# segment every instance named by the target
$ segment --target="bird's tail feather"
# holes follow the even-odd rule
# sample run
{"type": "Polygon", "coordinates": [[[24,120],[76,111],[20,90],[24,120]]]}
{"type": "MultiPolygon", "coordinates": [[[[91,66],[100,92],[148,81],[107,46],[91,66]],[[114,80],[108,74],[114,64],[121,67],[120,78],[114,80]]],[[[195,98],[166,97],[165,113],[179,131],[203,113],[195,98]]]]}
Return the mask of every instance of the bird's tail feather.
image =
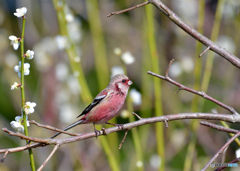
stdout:
{"type": "MultiPolygon", "coordinates": [[[[77,121],[63,129],[63,131],[66,131],[82,123],[82,120],[79,120],[77,121]]],[[[57,133],[50,138],[52,139],[56,137],[62,133],[60,132],[57,133]]]]}

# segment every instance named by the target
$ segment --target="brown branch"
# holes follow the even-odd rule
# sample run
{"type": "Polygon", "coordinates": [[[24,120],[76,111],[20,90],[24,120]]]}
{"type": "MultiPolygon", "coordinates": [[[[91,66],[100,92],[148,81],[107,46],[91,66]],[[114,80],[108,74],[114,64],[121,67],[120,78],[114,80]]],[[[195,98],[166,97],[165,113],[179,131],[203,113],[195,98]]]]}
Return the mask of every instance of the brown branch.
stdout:
{"type": "Polygon", "coordinates": [[[0,163],[3,163],[7,155],[8,153],[9,155],[9,151],[6,151],[3,157],[0,161],[2,162],[0,163]]]}
{"type": "Polygon", "coordinates": [[[183,30],[197,40],[203,44],[207,47],[210,47],[210,49],[221,56],[227,60],[235,66],[239,68],[240,68],[240,59],[235,56],[223,48],[220,47],[213,42],[207,38],[191,27],[187,24],[172,11],[159,0],[150,0],[148,1],[157,7],[160,11],[161,11],[171,20],[183,30]]]}
{"type": "MultiPolygon", "coordinates": [[[[219,120],[234,123],[240,123],[240,117],[238,116],[228,114],[204,113],[179,113],[177,114],[173,114],[162,116],[147,118],[143,118],[137,121],[129,123],[123,125],[124,129],[125,130],[129,130],[135,127],[160,122],[165,122],[165,120],[170,121],[188,119],[198,119],[215,120],[219,120]]],[[[47,139],[41,138],[29,137],[19,133],[15,133],[6,129],[7,128],[3,128],[3,130],[13,136],[16,136],[21,138],[27,140],[35,142],[40,142],[40,143],[29,145],[26,146],[13,148],[3,149],[0,150],[0,153],[6,153],[6,151],[9,151],[9,153],[17,152],[32,148],[35,148],[40,146],[44,146],[52,144],[57,144],[61,145],[77,141],[79,141],[91,138],[96,137],[96,132],[84,133],[74,137],[70,137],[62,139],[53,139],[45,138],[47,139]]],[[[106,129],[105,128],[105,132],[108,134],[122,130],[123,129],[118,126],[106,129]]],[[[99,136],[104,135],[104,133],[102,130],[99,132],[99,136]]]]}
{"type": "Polygon", "coordinates": [[[113,15],[117,15],[127,11],[129,11],[139,7],[142,6],[146,5],[150,3],[157,7],[161,12],[162,12],[171,20],[183,30],[197,40],[206,46],[208,50],[212,50],[213,51],[227,60],[235,66],[239,68],[240,68],[240,59],[238,58],[234,55],[226,50],[227,49],[222,48],[204,36],[198,32],[198,31],[191,27],[187,24],[172,11],[159,0],[148,0],[148,1],[136,6],[123,10],[117,12],[113,12],[110,14],[106,16],[109,17],[113,15]]]}
{"type": "MultiPolygon", "coordinates": [[[[240,161],[240,158],[237,158],[233,160],[228,163],[228,164],[232,163],[236,163],[240,161]]],[[[226,166],[222,166],[224,167],[220,167],[214,170],[215,171],[220,171],[226,168],[226,166]]]]}
{"type": "Polygon", "coordinates": [[[207,52],[210,48],[209,46],[208,48],[203,51],[199,56],[199,58],[207,52]]]}
{"type": "Polygon", "coordinates": [[[59,132],[73,136],[75,136],[80,135],[75,133],[70,133],[57,128],[53,127],[49,125],[44,125],[37,122],[33,120],[32,120],[30,121],[29,122],[29,123],[37,125],[39,127],[40,127],[54,131],[59,132]]]}
{"type": "Polygon", "coordinates": [[[211,128],[217,129],[219,131],[230,133],[234,133],[235,134],[239,132],[239,130],[231,129],[232,128],[227,128],[223,126],[218,125],[211,123],[203,121],[200,121],[201,126],[202,125],[207,126],[211,128]]]}
{"type": "Polygon", "coordinates": [[[131,7],[127,9],[115,12],[111,12],[111,14],[108,14],[107,17],[110,17],[114,15],[118,15],[125,12],[138,8],[146,5],[150,3],[151,2],[147,1],[143,3],[135,6],[133,7],[131,7]]]}
{"type": "Polygon", "coordinates": [[[224,149],[230,145],[239,135],[240,137],[240,131],[232,137],[231,138],[228,142],[224,144],[224,145],[212,158],[205,166],[201,171],[205,171],[209,166],[219,155],[220,154],[224,151],[224,149]]]}
{"type": "Polygon", "coordinates": [[[150,71],[148,71],[148,74],[152,75],[161,79],[169,82],[179,87],[179,90],[177,92],[180,90],[184,90],[200,96],[201,96],[206,99],[209,100],[222,107],[234,114],[236,115],[240,115],[234,110],[235,109],[231,107],[213,98],[205,93],[206,92],[201,91],[197,91],[188,87],[185,86],[173,80],[169,77],[168,76],[167,77],[168,73],[166,73],[166,76],[159,75],[150,71]]]}
{"type": "Polygon", "coordinates": [[[37,171],[42,171],[42,170],[50,159],[56,151],[60,145],[58,144],[56,144],[54,148],[50,154],[44,162],[38,169],[37,171]]]}
{"type": "Polygon", "coordinates": [[[142,118],[140,116],[133,112],[131,113],[134,114],[140,121],[142,118]]]}
{"type": "Polygon", "coordinates": [[[125,130],[125,134],[119,146],[119,149],[121,149],[122,145],[124,142],[129,130],[125,130]]]}

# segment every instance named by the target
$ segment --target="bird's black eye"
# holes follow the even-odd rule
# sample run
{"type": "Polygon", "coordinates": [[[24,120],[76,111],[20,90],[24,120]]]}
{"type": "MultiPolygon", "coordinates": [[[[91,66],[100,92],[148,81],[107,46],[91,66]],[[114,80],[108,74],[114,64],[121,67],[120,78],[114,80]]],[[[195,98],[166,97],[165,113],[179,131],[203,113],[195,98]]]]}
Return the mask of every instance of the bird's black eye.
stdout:
{"type": "Polygon", "coordinates": [[[122,83],[125,83],[126,81],[126,79],[124,79],[123,78],[122,83]]]}

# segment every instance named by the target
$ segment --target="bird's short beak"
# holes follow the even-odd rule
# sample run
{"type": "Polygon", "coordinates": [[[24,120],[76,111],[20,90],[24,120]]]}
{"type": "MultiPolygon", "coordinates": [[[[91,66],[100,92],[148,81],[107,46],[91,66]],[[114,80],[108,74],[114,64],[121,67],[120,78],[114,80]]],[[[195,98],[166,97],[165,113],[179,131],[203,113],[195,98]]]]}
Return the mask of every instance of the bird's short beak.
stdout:
{"type": "Polygon", "coordinates": [[[133,83],[130,79],[128,82],[128,85],[132,85],[133,83]]]}

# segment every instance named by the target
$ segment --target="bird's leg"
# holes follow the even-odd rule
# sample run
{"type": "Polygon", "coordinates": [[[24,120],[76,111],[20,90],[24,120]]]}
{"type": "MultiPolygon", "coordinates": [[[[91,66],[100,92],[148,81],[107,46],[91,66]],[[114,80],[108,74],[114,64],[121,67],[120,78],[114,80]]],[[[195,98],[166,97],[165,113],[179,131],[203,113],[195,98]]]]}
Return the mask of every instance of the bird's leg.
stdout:
{"type": "Polygon", "coordinates": [[[118,126],[119,128],[123,130],[124,129],[123,124],[115,124],[107,122],[105,122],[105,124],[109,124],[114,126],[118,126]]]}
{"type": "Polygon", "coordinates": [[[100,131],[95,128],[95,123],[93,123],[94,129],[95,134],[96,132],[96,138],[98,138],[98,133],[100,136],[100,131]]]}

